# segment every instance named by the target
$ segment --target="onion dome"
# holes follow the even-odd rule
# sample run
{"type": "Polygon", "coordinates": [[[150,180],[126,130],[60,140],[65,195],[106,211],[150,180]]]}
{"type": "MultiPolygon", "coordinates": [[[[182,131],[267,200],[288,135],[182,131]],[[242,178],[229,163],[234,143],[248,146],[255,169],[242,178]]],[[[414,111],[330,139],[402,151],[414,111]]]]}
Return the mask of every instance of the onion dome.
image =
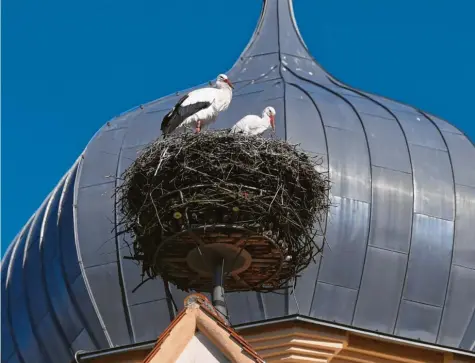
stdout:
{"type": "MultiPolygon", "coordinates": [[[[279,293],[230,293],[225,297],[232,325],[297,314],[306,317],[458,349],[475,351],[475,246],[472,227],[475,216],[475,147],[463,132],[440,118],[411,106],[353,88],[330,76],[311,56],[297,28],[290,0],[266,0],[254,35],[234,66],[226,74],[236,87],[228,110],[220,114],[213,128],[228,128],[247,114],[260,114],[268,105],[276,110],[275,125],[277,135],[324,159],[321,170],[328,171],[332,186],[332,208],[325,223],[328,249],[302,273],[294,293],[289,288],[279,293]]],[[[123,257],[130,254],[113,228],[119,217],[114,209],[114,191],[121,175],[141,150],[160,135],[160,121],[187,90],[162,98],[131,110],[109,121],[98,131],[83,153],[17,236],[2,260],[2,362],[69,362],[76,351],[101,349],[155,339],[167,326],[176,313],[161,280],[150,281],[134,292],[141,279],[141,267],[123,257]]],[[[185,293],[171,286],[173,298],[178,303],[183,301],[185,293]]]]}

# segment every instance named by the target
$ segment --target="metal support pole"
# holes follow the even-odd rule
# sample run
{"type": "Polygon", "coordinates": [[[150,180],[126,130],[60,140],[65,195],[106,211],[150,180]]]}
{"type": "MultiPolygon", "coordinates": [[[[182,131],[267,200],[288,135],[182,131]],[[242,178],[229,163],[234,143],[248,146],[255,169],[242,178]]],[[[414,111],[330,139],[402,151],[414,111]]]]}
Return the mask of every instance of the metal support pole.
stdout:
{"type": "Polygon", "coordinates": [[[213,305],[217,311],[221,314],[227,322],[227,311],[225,303],[224,294],[225,293],[223,285],[224,281],[223,271],[224,269],[224,259],[222,259],[214,265],[213,282],[213,286],[212,301],[213,305]]]}

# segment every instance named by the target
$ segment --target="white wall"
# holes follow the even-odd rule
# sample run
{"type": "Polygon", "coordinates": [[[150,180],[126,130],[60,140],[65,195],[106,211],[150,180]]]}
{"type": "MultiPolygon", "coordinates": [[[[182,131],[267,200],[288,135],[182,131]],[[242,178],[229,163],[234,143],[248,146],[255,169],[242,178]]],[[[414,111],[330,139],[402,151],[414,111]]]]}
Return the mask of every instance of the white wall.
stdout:
{"type": "Polygon", "coordinates": [[[176,361],[178,363],[225,363],[230,362],[222,352],[205,336],[198,331],[190,341],[176,361]]]}

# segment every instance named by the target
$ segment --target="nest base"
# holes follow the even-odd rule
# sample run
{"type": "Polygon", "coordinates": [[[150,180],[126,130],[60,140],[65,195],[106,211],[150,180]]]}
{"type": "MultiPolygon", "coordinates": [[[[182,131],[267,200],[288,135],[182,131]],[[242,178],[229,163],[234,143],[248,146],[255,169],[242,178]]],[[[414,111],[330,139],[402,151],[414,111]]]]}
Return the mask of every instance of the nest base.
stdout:
{"type": "Polygon", "coordinates": [[[232,225],[196,226],[179,232],[167,239],[157,255],[156,264],[162,276],[184,290],[194,290],[211,292],[213,288],[212,278],[214,271],[214,266],[224,260],[224,285],[227,291],[245,291],[257,289],[262,290],[278,288],[282,282],[279,278],[282,272],[288,268],[282,248],[271,238],[261,233],[238,226],[232,225]]]}

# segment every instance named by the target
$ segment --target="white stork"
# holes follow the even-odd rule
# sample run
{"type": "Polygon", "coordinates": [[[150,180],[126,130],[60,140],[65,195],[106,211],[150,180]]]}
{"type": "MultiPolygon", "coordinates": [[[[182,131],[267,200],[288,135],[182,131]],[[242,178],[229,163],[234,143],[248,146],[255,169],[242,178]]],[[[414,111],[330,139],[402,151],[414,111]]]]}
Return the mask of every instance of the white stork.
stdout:
{"type": "Polygon", "coordinates": [[[241,133],[249,135],[259,135],[263,133],[270,127],[275,131],[275,118],[276,112],[273,107],[268,106],[264,109],[262,113],[262,117],[255,115],[248,115],[244,117],[235,124],[232,128],[230,132],[233,133],[241,133]]]}
{"type": "Polygon", "coordinates": [[[217,77],[216,84],[216,88],[208,87],[195,90],[183,96],[167,115],[164,116],[161,126],[162,135],[166,136],[178,129],[196,127],[196,131],[200,132],[202,126],[208,125],[215,121],[219,113],[226,110],[230,104],[232,97],[232,93],[233,85],[225,74],[221,74],[217,77]]]}

